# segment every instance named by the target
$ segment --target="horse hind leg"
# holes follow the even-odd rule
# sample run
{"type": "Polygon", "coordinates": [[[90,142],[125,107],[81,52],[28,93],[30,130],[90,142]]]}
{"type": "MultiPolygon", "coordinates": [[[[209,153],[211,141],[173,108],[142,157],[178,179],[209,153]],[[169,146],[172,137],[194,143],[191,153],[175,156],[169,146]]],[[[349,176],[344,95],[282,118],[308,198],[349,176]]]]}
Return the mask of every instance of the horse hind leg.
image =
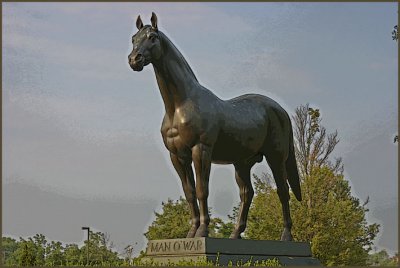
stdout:
{"type": "Polygon", "coordinates": [[[287,174],[286,170],[285,161],[281,160],[273,159],[267,159],[269,164],[272,171],[277,188],[277,192],[282,206],[283,220],[284,229],[281,236],[281,241],[289,241],[293,240],[291,232],[292,224],[292,220],[290,215],[289,200],[290,199],[288,183],[286,182],[287,178],[287,174]]]}
{"type": "Polygon", "coordinates": [[[241,239],[241,233],[245,230],[246,226],[247,218],[249,209],[253,198],[254,192],[251,182],[250,172],[251,166],[245,165],[235,165],[235,178],[240,190],[240,197],[241,201],[238,216],[238,220],[234,230],[230,236],[230,238],[237,239],[241,239]]]}

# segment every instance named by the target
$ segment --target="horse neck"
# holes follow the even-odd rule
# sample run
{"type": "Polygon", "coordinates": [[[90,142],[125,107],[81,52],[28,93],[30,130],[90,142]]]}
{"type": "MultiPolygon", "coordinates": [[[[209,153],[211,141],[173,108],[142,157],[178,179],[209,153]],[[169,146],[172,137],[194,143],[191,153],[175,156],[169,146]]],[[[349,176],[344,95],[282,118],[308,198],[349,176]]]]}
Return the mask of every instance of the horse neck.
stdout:
{"type": "Polygon", "coordinates": [[[166,36],[160,32],[159,33],[161,39],[162,53],[161,58],[152,64],[154,68],[157,81],[165,106],[166,112],[172,117],[176,108],[187,99],[190,97],[190,92],[199,84],[192,70],[180,52],[166,36]]]}

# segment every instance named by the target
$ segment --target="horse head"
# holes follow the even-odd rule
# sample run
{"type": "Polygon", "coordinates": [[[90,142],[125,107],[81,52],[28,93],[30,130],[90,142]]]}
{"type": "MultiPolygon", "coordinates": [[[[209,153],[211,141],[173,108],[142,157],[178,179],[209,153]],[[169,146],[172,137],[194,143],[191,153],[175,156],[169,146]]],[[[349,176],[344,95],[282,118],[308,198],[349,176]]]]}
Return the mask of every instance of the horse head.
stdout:
{"type": "Polygon", "coordinates": [[[139,15],[136,22],[136,26],[138,30],[138,32],[132,36],[132,40],[133,48],[132,52],[128,55],[128,61],[131,68],[135,71],[142,71],[143,67],[159,59],[161,56],[162,48],[161,50],[160,36],[158,31],[157,22],[157,18],[156,14],[152,11],[151,21],[151,25],[144,25],[139,15]]]}

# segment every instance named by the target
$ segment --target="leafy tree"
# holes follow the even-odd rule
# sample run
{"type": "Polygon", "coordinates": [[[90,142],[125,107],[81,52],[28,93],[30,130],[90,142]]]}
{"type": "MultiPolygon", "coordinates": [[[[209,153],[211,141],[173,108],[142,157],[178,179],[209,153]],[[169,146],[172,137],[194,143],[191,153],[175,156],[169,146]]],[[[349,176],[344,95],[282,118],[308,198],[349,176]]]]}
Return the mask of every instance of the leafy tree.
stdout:
{"type": "MultiPolygon", "coordinates": [[[[90,231],[89,248],[89,265],[93,266],[94,265],[115,265],[119,264],[123,261],[117,257],[119,253],[112,251],[112,244],[109,239],[109,235],[105,234],[101,232],[94,232],[90,231]]],[[[80,258],[80,262],[86,264],[88,241],[85,239],[84,244],[80,250],[81,253],[80,258]]]]}
{"type": "Polygon", "coordinates": [[[398,25],[395,25],[393,30],[392,33],[392,39],[396,41],[398,40],[398,25]]]}
{"type": "Polygon", "coordinates": [[[390,258],[388,252],[387,254],[386,250],[381,250],[381,251],[373,253],[374,254],[369,255],[367,263],[370,266],[398,266],[398,259],[394,258],[395,257],[390,258]]]}
{"type": "Polygon", "coordinates": [[[36,261],[36,252],[34,243],[31,241],[27,241],[21,238],[20,239],[21,241],[17,250],[15,253],[18,261],[18,266],[34,266],[36,261]]]}
{"type": "MultiPolygon", "coordinates": [[[[365,218],[365,213],[369,210],[365,207],[367,202],[361,205],[359,200],[351,195],[351,190],[348,182],[343,178],[343,166],[340,158],[331,161],[330,156],[339,140],[337,133],[327,134],[325,129],[321,124],[319,109],[312,109],[307,105],[297,108],[294,120],[294,134],[297,143],[296,147],[301,176],[303,201],[298,203],[292,194],[290,207],[294,224],[292,230],[294,239],[300,241],[310,241],[313,254],[325,265],[365,265],[374,239],[379,229],[379,224],[368,225],[365,218]]],[[[249,214],[248,226],[244,237],[254,239],[279,239],[282,227],[281,205],[271,175],[265,173],[261,179],[255,175],[255,196],[249,214]]]]}
{"type": "MultiPolygon", "coordinates": [[[[3,251],[6,258],[5,264],[8,266],[61,266],[65,265],[69,266],[84,265],[86,264],[86,257],[87,241],[85,241],[85,245],[80,248],[75,244],[69,244],[64,247],[62,243],[58,241],[52,241],[48,242],[43,234],[38,234],[27,239],[20,238],[19,242],[11,238],[3,237],[2,241],[3,245],[3,251]]],[[[118,258],[118,253],[112,250],[114,244],[109,240],[109,235],[100,232],[92,233],[91,234],[89,247],[90,253],[90,261],[89,265],[112,265],[114,266],[123,264],[123,259],[118,258]]]]}
{"type": "Polygon", "coordinates": [[[4,255],[3,256],[3,263],[9,266],[14,266],[18,265],[18,260],[17,256],[15,252],[17,251],[19,247],[19,243],[14,239],[9,237],[2,237],[2,250],[4,255]]]}
{"type": "Polygon", "coordinates": [[[45,250],[47,242],[47,241],[44,235],[42,234],[36,234],[33,238],[29,238],[30,241],[34,243],[35,247],[36,256],[35,261],[36,259],[35,264],[39,266],[44,266],[45,264],[45,250]]]}
{"type": "Polygon", "coordinates": [[[395,264],[395,266],[399,266],[399,256],[398,251],[394,256],[390,257],[391,262],[395,264]]]}
{"type": "Polygon", "coordinates": [[[79,248],[78,245],[74,244],[67,244],[64,250],[65,261],[67,266],[74,266],[86,264],[86,262],[81,262],[81,255],[83,254],[79,248]]]}
{"type": "Polygon", "coordinates": [[[168,198],[167,202],[162,202],[162,213],[154,212],[156,217],[156,218],[149,227],[147,232],[144,234],[148,240],[161,239],[184,238],[187,234],[190,229],[190,220],[191,220],[189,208],[186,200],[181,197],[179,198],[181,199],[174,201],[168,198]]]}
{"type": "Polygon", "coordinates": [[[300,177],[304,180],[306,177],[312,175],[313,168],[320,168],[324,166],[328,166],[336,173],[341,173],[343,170],[342,158],[338,158],[332,163],[330,156],[339,141],[337,131],[327,134],[325,127],[321,125],[321,121],[319,109],[313,109],[307,104],[296,109],[293,119],[294,124],[293,126],[295,142],[295,149],[300,173],[300,177]]]}
{"type": "MultiPolygon", "coordinates": [[[[133,259],[134,250],[134,246],[130,244],[124,248],[123,257],[124,255],[124,265],[132,265],[133,263],[134,257],[133,259]]],[[[138,243],[135,243],[135,247],[137,244],[138,243]]]]}
{"type": "Polygon", "coordinates": [[[64,248],[61,242],[57,241],[58,242],[52,241],[46,245],[46,266],[56,266],[65,265],[66,261],[65,262],[65,257],[63,253],[64,252],[64,248]]]}
{"type": "Polygon", "coordinates": [[[213,231],[210,236],[212,237],[219,238],[229,238],[230,235],[234,229],[235,225],[232,216],[231,221],[225,222],[222,219],[218,218],[213,218],[211,221],[210,225],[210,229],[213,231]]]}
{"type": "MultiPolygon", "coordinates": [[[[304,194],[302,203],[296,201],[291,203],[291,212],[294,224],[292,231],[294,239],[298,241],[310,241],[313,254],[325,265],[365,265],[372,242],[378,231],[378,224],[368,225],[365,219],[366,208],[360,205],[358,200],[351,196],[349,184],[341,175],[334,175],[329,168],[325,167],[319,170],[302,185],[303,189],[308,188],[306,193],[312,192],[314,203],[311,211],[307,205],[310,195],[304,194]]],[[[264,239],[279,240],[282,226],[281,205],[274,185],[255,176],[255,189],[256,195],[249,213],[248,227],[245,234],[245,238],[256,239],[264,239]]]]}

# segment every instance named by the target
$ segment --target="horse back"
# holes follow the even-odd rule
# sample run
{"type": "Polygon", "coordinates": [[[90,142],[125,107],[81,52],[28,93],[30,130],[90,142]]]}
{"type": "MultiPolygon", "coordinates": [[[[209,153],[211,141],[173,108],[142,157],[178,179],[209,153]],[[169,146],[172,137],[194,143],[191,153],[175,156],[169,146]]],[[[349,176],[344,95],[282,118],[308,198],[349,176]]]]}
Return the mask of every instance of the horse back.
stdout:
{"type": "Polygon", "coordinates": [[[248,159],[260,154],[264,154],[267,149],[278,151],[283,151],[285,155],[288,149],[285,143],[289,138],[290,119],[285,110],[275,101],[265,96],[256,94],[248,94],[224,101],[223,114],[221,118],[220,127],[218,138],[214,146],[213,161],[218,162],[234,163],[244,159],[248,159]],[[280,141],[272,148],[268,141],[271,140],[280,141]]]}

